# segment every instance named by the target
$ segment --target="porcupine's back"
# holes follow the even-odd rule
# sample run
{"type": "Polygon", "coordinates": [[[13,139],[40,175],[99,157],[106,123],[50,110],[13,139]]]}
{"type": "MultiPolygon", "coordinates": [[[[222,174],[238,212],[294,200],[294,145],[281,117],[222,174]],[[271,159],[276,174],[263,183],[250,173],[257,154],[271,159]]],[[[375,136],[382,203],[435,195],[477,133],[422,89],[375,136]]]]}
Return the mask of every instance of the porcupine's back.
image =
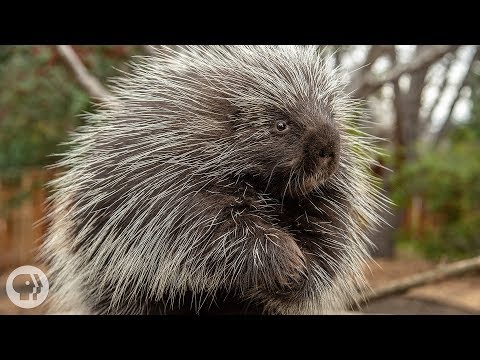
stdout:
{"type": "MultiPolygon", "coordinates": [[[[332,207],[341,202],[349,204],[338,209],[343,236],[352,239],[351,253],[345,261],[351,264],[342,276],[352,276],[353,263],[357,268],[366,256],[365,246],[367,239],[362,226],[378,222],[375,211],[379,197],[365,169],[371,161],[368,142],[348,135],[348,120],[357,115],[355,105],[341,91],[343,85],[332,70],[328,71],[313,48],[288,47],[281,49],[273,47],[191,47],[181,54],[166,53],[162,56],[142,58],[133,65],[132,74],[115,81],[112,87],[113,97],[102,109],[87,117],[87,125],[78,130],[72,140],[72,149],[59,164],[68,170],[53,184],[52,210],[49,216],[52,224],[44,249],[49,262],[56,306],[60,309],[74,308],[90,312],[138,313],[147,311],[151,299],[174,302],[186,293],[214,293],[225,279],[209,272],[209,265],[196,250],[207,240],[198,229],[210,226],[215,222],[219,204],[205,202],[198,205],[198,194],[205,191],[234,193],[242,188],[245,175],[264,171],[264,156],[257,144],[266,142],[262,127],[267,120],[258,115],[266,106],[290,113],[304,111],[306,103],[308,113],[335,114],[343,123],[341,168],[332,181],[332,187],[339,190],[340,198],[331,200],[332,207]]],[[[254,187],[249,190],[255,192],[257,214],[279,222],[279,205],[285,200],[254,187]]],[[[335,289],[337,297],[344,297],[353,285],[327,285],[335,289]]],[[[210,252],[220,252],[226,249],[212,248],[210,252]]]]}

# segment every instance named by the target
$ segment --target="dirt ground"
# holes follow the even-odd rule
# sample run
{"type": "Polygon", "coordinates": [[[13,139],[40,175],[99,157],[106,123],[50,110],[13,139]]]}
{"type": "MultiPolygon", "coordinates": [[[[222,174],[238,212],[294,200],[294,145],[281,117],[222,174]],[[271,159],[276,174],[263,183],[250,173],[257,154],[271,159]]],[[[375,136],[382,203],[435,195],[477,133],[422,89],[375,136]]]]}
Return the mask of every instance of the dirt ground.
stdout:
{"type": "MultiPolygon", "coordinates": [[[[423,286],[411,289],[407,293],[378,300],[370,303],[362,308],[363,313],[383,314],[480,314],[480,272],[449,279],[423,286]]],[[[375,264],[370,264],[370,270],[366,270],[367,279],[372,288],[377,288],[397,279],[432,269],[439,265],[411,255],[401,253],[394,259],[377,259],[375,264]]]]}
{"type": "MultiPolygon", "coordinates": [[[[402,295],[394,296],[372,302],[362,308],[362,313],[371,314],[480,314],[480,274],[477,273],[443,281],[413,289],[402,295]]],[[[377,259],[375,263],[370,264],[370,269],[366,269],[366,273],[369,284],[374,288],[380,287],[396,279],[434,268],[437,264],[405,254],[397,254],[396,259],[377,259]]],[[[12,304],[5,293],[5,283],[8,274],[2,274],[0,278],[0,314],[42,314],[46,310],[41,306],[34,309],[21,309],[12,304]]]]}

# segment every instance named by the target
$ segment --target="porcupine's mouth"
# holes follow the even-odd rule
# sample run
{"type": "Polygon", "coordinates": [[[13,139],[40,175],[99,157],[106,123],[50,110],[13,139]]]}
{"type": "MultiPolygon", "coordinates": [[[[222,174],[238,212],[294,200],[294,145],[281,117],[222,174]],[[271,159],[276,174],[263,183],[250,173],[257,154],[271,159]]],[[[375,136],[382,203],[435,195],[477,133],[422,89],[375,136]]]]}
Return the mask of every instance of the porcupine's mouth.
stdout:
{"type": "Polygon", "coordinates": [[[307,173],[304,169],[300,168],[300,169],[280,171],[273,173],[271,177],[266,179],[262,176],[256,176],[250,177],[246,176],[247,181],[253,180],[252,182],[259,191],[261,191],[272,194],[277,200],[283,202],[286,198],[299,199],[305,198],[310,193],[328,181],[334,172],[334,168],[328,171],[323,171],[311,173],[307,173]],[[258,182],[255,181],[256,178],[258,182]]]}
{"type": "Polygon", "coordinates": [[[291,184],[289,185],[291,189],[289,191],[292,196],[296,198],[303,198],[327,182],[335,172],[335,168],[333,167],[326,169],[321,169],[320,171],[313,173],[307,173],[301,170],[291,181],[290,179],[291,184]]]}
{"type": "Polygon", "coordinates": [[[313,160],[308,158],[302,162],[302,166],[300,168],[298,178],[303,180],[298,182],[298,190],[300,190],[299,194],[304,195],[311,192],[329,180],[337,170],[339,165],[339,158],[337,154],[333,156],[315,159],[313,160]]]}

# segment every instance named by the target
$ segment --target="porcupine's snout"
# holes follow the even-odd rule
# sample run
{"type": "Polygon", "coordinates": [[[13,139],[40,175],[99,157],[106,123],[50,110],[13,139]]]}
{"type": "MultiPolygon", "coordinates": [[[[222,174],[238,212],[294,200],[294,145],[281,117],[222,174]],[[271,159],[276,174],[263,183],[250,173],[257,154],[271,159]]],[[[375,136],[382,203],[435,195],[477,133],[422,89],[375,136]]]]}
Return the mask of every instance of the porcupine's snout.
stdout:
{"type": "Polygon", "coordinates": [[[309,129],[305,132],[304,149],[304,159],[303,166],[307,175],[311,176],[318,175],[325,180],[326,179],[331,176],[338,166],[340,153],[340,135],[338,129],[329,124],[322,124],[314,128],[309,129]]]}

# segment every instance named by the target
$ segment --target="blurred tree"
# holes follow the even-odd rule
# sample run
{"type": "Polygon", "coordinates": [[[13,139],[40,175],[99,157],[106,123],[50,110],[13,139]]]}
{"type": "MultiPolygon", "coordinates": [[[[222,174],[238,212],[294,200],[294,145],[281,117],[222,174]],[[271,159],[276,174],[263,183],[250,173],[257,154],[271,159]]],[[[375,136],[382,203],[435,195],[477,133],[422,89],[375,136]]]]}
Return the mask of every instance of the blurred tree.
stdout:
{"type": "MultiPolygon", "coordinates": [[[[57,49],[53,46],[0,46],[0,83],[2,87],[0,94],[0,182],[4,185],[12,184],[7,197],[0,205],[0,214],[6,215],[12,207],[16,207],[30,196],[35,187],[43,186],[36,181],[31,182],[31,189],[19,188],[21,175],[27,170],[42,167],[53,162],[56,158],[50,155],[65,151],[65,145],[59,145],[67,140],[67,134],[82,122],[81,114],[92,109],[89,95],[73,80],[71,72],[62,61],[57,49]]],[[[108,77],[118,74],[117,68],[127,70],[125,62],[131,55],[141,52],[138,46],[76,46],[76,51],[89,71],[96,75],[100,81],[105,82],[108,77]]]]}
{"type": "Polygon", "coordinates": [[[447,254],[454,257],[462,257],[480,254],[480,190],[480,118],[480,76],[474,72],[470,72],[465,83],[471,88],[472,111],[469,120],[463,123],[455,123],[450,120],[449,137],[443,137],[443,141],[436,147],[419,146],[422,156],[399,169],[396,173],[393,180],[395,190],[392,194],[395,200],[400,206],[407,207],[411,203],[411,199],[415,197],[421,202],[420,224],[404,226],[399,233],[399,239],[413,241],[413,246],[421,250],[430,257],[438,258],[447,254]]]}
{"type": "MultiPolygon", "coordinates": [[[[16,178],[25,168],[43,166],[55,160],[47,155],[61,151],[57,145],[65,140],[68,132],[76,127],[82,121],[78,114],[91,109],[89,97],[82,88],[73,81],[70,73],[61,61],[55,47],[47,46],[0,46],[0,81],[3,91],[0,92],[0,178],[16,178]]],[[[76,50],[86,66],[93,73],[102,81],[118,73],[113,66],[126,69],[124,63],[130,55],[140,52],[135,46],[78,46],[76,50]]]]}
{"type": "MultiPolygon", "coordinates": [[[[365,130],[388,140],[384,145],[388,153],[392,155],[390,159],[379,159],[382,164],[387,163],[394,173],[417,162],[419,143],[426,145],[422,149],[440,144],[450,128],[457,103],[464,98],[462,90],[467,87],[466,80],[475,62],[478,46],[414,46],[374,45],[372,46],[336,46],[335,62],[352,71],[350,75],[350,90],[358,97],[369,100],[373,120],[371,128],[365,130]],[[438,127],[437,110],[442,106],[445,113],[445,104],[448,104],[446,110],[447,115],[438,127]],[[456,82],[451,81],[453,70],[458,74],[459,65],[465,67],[464,75],[456,75],[456,82]],[[452,92],[456,95],[449,104],[447,99],[452,92]]],[[[392,209],[392,214],[384,213],[385,217],[392,227],[385,227],[373,236],[373,240],[377,247],[376,256],[393,256],[395,229],[404,222],[406,208],[397,207],[392,209]]],[[[384,189],[388,194],[392,189],[391,174],[380,168],[376,171],[384,180],[384,189]]],[[[397,181],[392,186],[404,186],[397,181]]],[[[416,193],[410,193],[409,197],[414,198],[416,193]]]]}

